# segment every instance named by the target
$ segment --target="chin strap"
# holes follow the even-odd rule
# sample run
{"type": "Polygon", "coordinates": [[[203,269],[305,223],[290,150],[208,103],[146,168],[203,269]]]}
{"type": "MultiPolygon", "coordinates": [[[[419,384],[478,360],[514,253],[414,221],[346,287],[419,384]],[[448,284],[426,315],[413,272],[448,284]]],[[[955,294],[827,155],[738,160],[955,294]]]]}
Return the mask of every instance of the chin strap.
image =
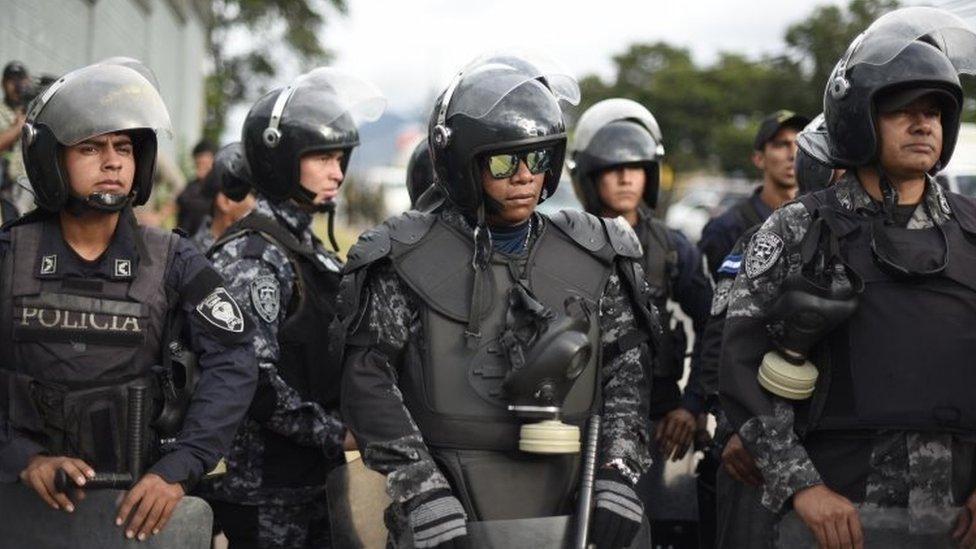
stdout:
{"type": "Polygon", "coordinates": [[[483,204],[478,207],[475,227],[473,236],[474,240],[474,253],[472,259],[472,266],[474,275],[467,327],[465,331],[466,340],[469,348],[476,348],[481,335],[480,330],[484,284],[484,274],[490,264],[492,253],[492,246],[491,235],[486,223],[485,207],[483,204]]]}
{"type": "Polygon", "coordinates": [[[882,196],[882,210],[885,218],[885,222],[888,226],[894,224],[894,216],[895,207],[898,202],[898,196],[897,192],[891,184],[890,180],[879,162],[875,168],[879,176],[879,185],[882,196]]]}
{"type": "Polygon", "coordinates": [[[334,200],[328,200],[317,205],[314,201],[316,195],[307,189],[299,185],[299,192],[293,195],[293,199],[300,204],[310,207],[314,213],[327,213],[327,232],[329,241],[335,252],[339,252],[340,248],[335,237],[334,230],[334,222],[336,206],[334,200]]]}
{"type": "Polygon", "coordinates": [[[89,195],[84,199],[73,194],[69,195],[68,199],[65,205],[65,210],[71,214],[77,216],[93,211],[109,213],[119,212],[131,204],[134,198],[134,192],[127,195],[112,193],[102,193],[96,192],[89,195]]]}

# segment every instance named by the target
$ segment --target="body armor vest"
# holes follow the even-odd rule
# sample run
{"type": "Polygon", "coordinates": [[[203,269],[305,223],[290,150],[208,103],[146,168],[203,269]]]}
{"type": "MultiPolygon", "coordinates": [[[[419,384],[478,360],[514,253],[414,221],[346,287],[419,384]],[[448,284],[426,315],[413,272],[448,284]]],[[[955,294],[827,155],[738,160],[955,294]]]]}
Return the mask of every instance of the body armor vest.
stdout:
{"type": "Polygon", "coordinates": [[[654,303],[662,317],[661,321],[664,334],[660,339],[652,370],[653,379],[650,400],[650,416],[656,419],[679,405],[681,394],[678,382],[683,375],[688,342],[683,323],[679,321],[672,326],[673,313],[667,306],[673,290],[672,282],[677,270],[677,252],[674,248],[666,224],[652,217],[648,210],[634,229],[643,248],[642,266],[645,274],[645,278],[653,293],[654,303]]]}
{"type": "MultiPolygon", "coordinates": [[[[296,275],[291,301],[286,305],[286,317],[279,327],[277,335],[279,346],[278,375],[306,401],[319,403],[328,410],[338,409],[341,368],[341,344],[331,341],[329,328],[335,317],[335,303],[340,281],[339,265],[322,253],[302,243],[290,232],[275,220],[254,212],[238,221],[211,249],[211,254],[225,242],[253,233],[257,236],[245,246],[244,257],[261,258],[265,245],[276,245],[287,254],[296,275]]],[[[324,484],[332,464],[326,461],[321,449],[301,445],[268,429],[262,429],[265,440],[263,459],[263,487],[283,486],[290,487],[324,484]]]]}
{"type": "MultiPolygon", "coordinates": [[[[143,245],[134,276],[114,279],[65,277],[39,274],[47,270],[39,251],[43,232],[60,230],[55,218],[12,226],[11,247],[3,260],[0,290],[0,342],[4,368],[0,380],[11,425],[44,446],[51,454],[81,457],[99,471],[120,471],[124,470],[125,430],[128,423],[127,388],[134,385],[152,386],[152,367],[159,363],[165,322],[175,296],[164,290],[164,276],[179,237],[174,234],[136,225],[132,230],[143,245]]],[[[129,222],[124,213],[119,223],[129,222]]],[[[152,415],[143,410],[146,420],[152,415]]]]}
{"type": "MultiPolygon", "coordinates": [[[[572,296],[582,297],[595,316],[612,267],[612,252],[602,257],[594,251],[609,247],[604,241],[587,252],[555,223],[546,222],[527,256],[515,259],[495,252],[485,275],[487,289],[481,293],[481,336],[471,340],[465,335],[474,276],[471,266],[473,247],[472,238],[438,219],[420,241],[410,244],[394,241],[391,256],[397,273],[422,301],[420,313],[425,339],[421,347],[409,346],[399,382],[406,405],[436,459],[472,518],[490,520],[552,515],[562,512],[576,484],[578,460],[576,455],[543,456],[518,453],[517,449],[521,420],[508,410],[500,386],[510,367],[498,338],[504,328],[509,291],[520,279],[541,303],[558,314],[565,314],[564,302],[572,296]]],[[[580,426],[599,402],[600,353],[595,351],[564,402],[562,420],[580,426]]],[[[596,350],[600,347],[599,322],[592,322],[590,336],[596,350]]],[[[603,230],[596,218],[592,218],[601,234],[603,230]]]]}
{"type": "Polygon", "coordinates": [[[860,295],[858,309],[848,321],[830,335],[819,356],[826,359],[812,407],[810,430],[902,429],[928,431],[976,433],[976,403],[971,390],[976,384],[976,371],[971,360],[976,354],[976,337],[970,328],[976,321],[976,211],[976,202],[952,193],[946,193],[953,215],[940,228],[916,229],[889,228],[887,233],[902,256],[938,264],[947,250],[947,267],[940,273],[902,281],[880,267],[872,252],[871,220],[849,213],[841,207],[834,193],[827,190],[804,202],[810,209],[813,199],[835,209],[840,240],[840,251],[845,263],[863,279],[864,289],[860,295]]]}

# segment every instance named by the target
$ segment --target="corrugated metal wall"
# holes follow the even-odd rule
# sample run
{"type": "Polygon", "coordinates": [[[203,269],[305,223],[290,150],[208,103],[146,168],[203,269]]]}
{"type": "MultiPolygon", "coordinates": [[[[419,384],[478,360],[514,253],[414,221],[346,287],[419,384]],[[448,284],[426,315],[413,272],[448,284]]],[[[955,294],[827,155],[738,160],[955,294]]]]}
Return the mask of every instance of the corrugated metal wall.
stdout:
{"type": "Polygon", "coordinates": [[[0,0],[0,68],[13,58],[24,62],[32,73],[59,75],[70,70],[108,57],[122,55],[134,57],[146,63],[156,74],[174,126],[174,141],[161,140],[162,152],[175,161],[181,160],[200,137],[204,117],[205,29],[197,14],[189,5],[189,0],[0,0]]]}

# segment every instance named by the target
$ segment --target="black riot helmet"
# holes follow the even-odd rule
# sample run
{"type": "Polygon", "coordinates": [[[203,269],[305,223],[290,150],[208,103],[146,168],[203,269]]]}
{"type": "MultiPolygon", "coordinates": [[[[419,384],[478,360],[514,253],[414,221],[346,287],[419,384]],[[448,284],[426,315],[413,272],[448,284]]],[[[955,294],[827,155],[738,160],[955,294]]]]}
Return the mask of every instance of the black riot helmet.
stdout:
{"type": "Polygon", "coordinates": [[[798,194],[802,195],[824,189],[831,183],[834,171],[830,157],[828,138],[823,113],[815,117],[796,137],[797,149],[794,161],[794,168],[798,189],[798,194]]]}
{"type": "Polygon", "coordinates": [[[22,136],[22,152],[24,163],[38,206],[46,211],[58,211],[67,205],[76,205],[106,211],[117,211],[130,204],[137,206],[145,203],[150,196],[156,164],[158,136],[160,132],[171,135],[169,114],[153,81],[145,76],[152,74],[147,67],[134,68],[134,60],[121,65],[110,60],[78,69],[59,78],[29,105],[22,136]],[[72,196],[60,159],[62,150],[100,134],[125,132],[132,137],[136,168],[132,189],[128,196],[105,193],[94,193],[88,197],[72,196]]]}
{"type": "Polygon", "coordinates": [[[344,173],[353,148],[359,144],[358,125],[366,121],[376,120],[383,112],[386,102],[379,90],[370,83],[339,69],[320,67],[300,76],[287,86],[267,93],[252,106],[243,124],[242,139],[245,155],[250,168],[255,188],[270,200],[277,202],[292,198],[300,202],[310,203],[312,197],[300,184],[300,158],[307,153],[331,150],[343,150],[342,168],[344,173]]]}
{"type": "Polygon", "coordinates": [[[426,191],[433,185],[434,178],[432,162],[430,156],[428,144],[426,139],[422,139],[417,144],[410,156],[407,166],[406,173],[406,184],[408,193],[410,198],[411,208],[415,208],[420,197],[426,191]]]}
{"type": "Polygon", "coordinates": [[[824,97],[824,112],[832,159],[838,167],[852,168],[877,162],[878,140],[876,130],[878,97],[908,90],[923,90],[938,95],[942,106],[943,147],[939,162],[932,169],[933,173],[947,164],[953,152],[959,132],[962,97],[959,74],[976,74],[976,36],[968,24],[958,17],[938,8],[912,7],[893,11],[880,18],[854,40],[836,66],[827,84],[824,97]]]}
{"type": "Polygon", "coordinates": [[[204,179],[203,187],[212,198],[218,191],[236,202],[243,200],[251,190],[251,179],[250,170],[244,158],[243,147],[240,142],[234,142],[219,149],[214,157],[213,167],[204,179]]]}
{"type": "Polygon", "coordinates": [[[575,191],[586,211],[595,215],[602,215],[596,177],[604,170],[625,165],[641,165],[646,173],[643,201],[650,209],[656,206],[660,180],[660,160],[664,154],[661,131],[656,120],[649,110],[637,102],[628,99],[614,98],[598,102],[584,112],[575,129],[573,141],[570,146],[570,171],[575,191]]]}
{"type": "Polygon", "coordinates": [[[576,105],[579,99],[579,89],[575,79],[541,58],[500,53],[481,56],[461,70],[437,100],[430,120],[428,136],[436,183],[451,202],[467,216],[480,219],[484,215],[485,197],[482,186],[480,159],[489,152],[512,152],[549,146],[553,152],[552,161],[546,175],[540,202],[553,194],[560,178],[565,151],[566,133],[559,101],[564,100],[576,105]]]}

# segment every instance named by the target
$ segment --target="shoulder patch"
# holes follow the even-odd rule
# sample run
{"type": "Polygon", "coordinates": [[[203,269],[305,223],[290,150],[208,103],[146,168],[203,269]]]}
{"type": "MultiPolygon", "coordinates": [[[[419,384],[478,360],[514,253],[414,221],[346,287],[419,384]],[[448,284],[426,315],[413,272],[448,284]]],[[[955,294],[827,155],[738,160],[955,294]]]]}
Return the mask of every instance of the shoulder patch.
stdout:
{"type": "Polygon", "coordinates": [[[562,210],[548,217],[556,226],[581,246],[591,252],[597,252],[606,246],[607,242],[606,232],[599,217],[577,210],[562,210]]]}
{"type": "Polygon", "coordinates": [[[226,289],[222,286],[216,288],[196,306],[196,311],[201,317],[214,326],[229,332],[240,333],[244,330],[244,318],[240,308],[226,289]]]}
{"type": "Polygon", "coordinates": [[[745,269],[746,273],[749,277],[754,279],[769,270],[776,262],[779,258],[785,246],[784,242],[780,236],[770,231],[759,231],[754,236],[745,257],[745,269]]]}
{"type": "Polygon", "coordinates": [[[280,311],[280,286],[277,278],[271,275],[261,275],[252,280],[250,287],[250,295],[252,306],[259,318],[268,323],[276,321],[280,311]]]}
{"type": "Polygon", "coordinates": [[[643,250],[639,240],[634,230],[626,221],[623,217],[617,217],[612,219],[606,218],[602,218],[611,244],[615,252],[619,255],[636,259],[643,257],[643,250]]]}
{"type": "Polygon", "coordinates": [[[717,271],[718,274],[734,276],[739,272],[742,260],[742,253],[730,253],[723,261],[717,271]]]}

